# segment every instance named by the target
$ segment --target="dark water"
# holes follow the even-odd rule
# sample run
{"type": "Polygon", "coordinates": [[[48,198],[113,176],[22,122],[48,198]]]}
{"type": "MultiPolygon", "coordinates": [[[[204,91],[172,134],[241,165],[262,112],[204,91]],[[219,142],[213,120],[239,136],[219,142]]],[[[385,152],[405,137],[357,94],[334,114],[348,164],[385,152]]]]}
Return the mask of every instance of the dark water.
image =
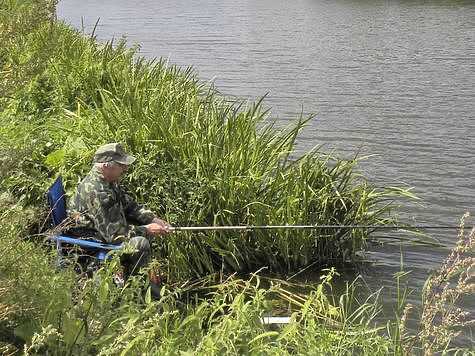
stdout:
{"type": "MultiPolygon", "coordinates": [[[[126,35],[130,43],[140,43],[140,53],[147,57],[165,57],[175,64],[194,67],[202,80],[213,80],[223,94],[255,100],[268,92],[265,104],[273,108],[273,117],[283,124],[296,122],[301,112],[317,114],[301,135],[297,148],[304,151],[318,144],[325,144],[323,150],[348,159],[360,148],[362,155],[374,155],[360,164],[367,176],[378,185],[405,185],[422,198],[420,202],[403,202],[404,219],[413,223],[443,225],[456,225],[464,211],[475,212],[475,1],[444,1],[268,0],[190,0],[184,1],[158,0],[129,1],[121,0],[62,0],[58,6],[58,17],[79,28],[84,24],[86,32],[90,32],[96,20],[100,18],[96,33],[100,41],[126,35]]],[[[455,239],[456,231],[433,234],[443,242],[444,247],[434,248],[418,246],[403,247],[404,268],[411,271],[411,285],[415,292],[408,299],[415,303],[420,299],[420,289],[429,273],[438,267],[455,239]]],[[[367,257],[375,262],[361,273],[369,291],[374,291],[383,285],[394,286],[394,274],[400,267],[400,246],[385,246],[371,250],[367,257]]],[[[391,315],[394,290],[390,288],[385,292],[385,314],[391,315]]],[[[465,300],[465,306],[474,313],[475,301],[465,300]]]]}

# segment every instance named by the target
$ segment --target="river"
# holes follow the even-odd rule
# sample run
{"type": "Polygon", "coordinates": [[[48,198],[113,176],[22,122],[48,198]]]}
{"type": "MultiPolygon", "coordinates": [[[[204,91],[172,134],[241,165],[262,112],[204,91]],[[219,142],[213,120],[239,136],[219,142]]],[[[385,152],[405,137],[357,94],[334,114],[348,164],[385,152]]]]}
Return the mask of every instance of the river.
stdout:
{"type": "MultiPolygon", "coordinates": [[[[360,164],[367,177],[377,185],[414,187],[413,192],[423,199],[418,202],[405,201],[400,204],[404,220],[413,224],[456,225],[464,211],[475,212],[475,1],[439,0],[426,1],[358,0],[189,0],[185,1],[157,0],[128,1],[122,0],[61,0],[57,7],[57,17],[89,33],[99,18],[96,34],[101,41],[126,35],[129,44],[140,44],[140,54],[148,58],[163,57],[180,66],[192,65],[203,81],[213,80],[221,94],[254,100],[266,94],[265,107],[272,107],[272,118],[282,125],[295,122],[302,113],[316,115],[303,131],[298,142],[298,150],[305,151],[316,145],[323,144],[322,150],[349,159],[359,150],[361,156],[372,155],[360,164]]],[[[403,246],[404,269],[411,271],[410,284],[413,292],[407,300],[418,304],[421,288],[429,273],[438,267],[455,240],[457,231],[434,233],[443,247],[403,246]]],[[[394,273],[400,269],[400,245],[386,245],[372,249],[366,254],[372,265],[359,271],[369,293],[382,286],[394,286],[394,273]]],[[[391,317],[394,287],[384,290],[384,315],[391,317]]],[[[464,306],[474,314],[475,303],[473,299],[464,301],[464,306]]],[[[467,223],[474,226],[475,216],[467,223]]]]}

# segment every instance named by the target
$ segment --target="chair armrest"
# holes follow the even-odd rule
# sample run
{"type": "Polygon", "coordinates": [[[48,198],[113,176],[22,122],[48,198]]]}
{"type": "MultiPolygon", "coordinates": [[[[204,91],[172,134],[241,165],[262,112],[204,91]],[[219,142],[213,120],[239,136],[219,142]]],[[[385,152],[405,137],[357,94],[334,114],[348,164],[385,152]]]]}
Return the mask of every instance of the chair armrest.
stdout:
{"type": "Polygon", "coordinates": [[[105,244],[97,242],[80,239],[65,236],[59,235],[51,235],[46,237],[48,238],[46,239],[52,240],[58,242],[72,244],[84,247],[93,248],[95,248],[107,250],[119,250],[123,247],[120,245],[115,245],[105,244]]]}

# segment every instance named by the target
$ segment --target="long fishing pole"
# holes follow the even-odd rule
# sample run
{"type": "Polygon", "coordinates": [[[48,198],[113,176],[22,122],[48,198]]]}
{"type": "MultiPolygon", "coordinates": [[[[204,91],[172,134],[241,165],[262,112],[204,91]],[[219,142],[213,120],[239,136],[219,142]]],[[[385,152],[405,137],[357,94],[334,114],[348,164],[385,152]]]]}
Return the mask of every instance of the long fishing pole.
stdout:
{"type": "MultiPolygon", "coordinates": [[[[426,225],[408,226],[386,225],[263,225],[259,226],[249,225],[250,226],[242,225],[236,226],[200,226],[178,227],[174,227],[170,230],[174,232],[185,231],[193,232],[204,231],[225,231],[229,230],[238,231],[243,230],[247,231],[252,230],[268,230],[291,229],[363,229],[386,230],[451,230],[460,229],[460,226],[440,225],[442,226],[426,225]]],[[[468,227],[464,227],[471,230],[474,227],[468,227]]]]}

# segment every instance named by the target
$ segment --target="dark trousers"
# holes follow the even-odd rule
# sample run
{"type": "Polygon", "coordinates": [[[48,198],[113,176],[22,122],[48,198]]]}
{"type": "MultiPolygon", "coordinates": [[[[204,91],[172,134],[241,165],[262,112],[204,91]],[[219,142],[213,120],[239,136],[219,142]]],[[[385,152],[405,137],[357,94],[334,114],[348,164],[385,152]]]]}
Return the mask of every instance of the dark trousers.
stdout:
{"type": "Polygon", "coordinates": [[[121,258],[121,262],[124,268],[124,272],[126,276],[133,275],[137,275],[142,267],[146,267],[150,263],[151,257],[151,247],[149,241],[145,237],[137,236],[132,238],[127,242],[123,244],[126,249],[132,249],[136,251],[129,253],[124,253],[121,258]]]}

